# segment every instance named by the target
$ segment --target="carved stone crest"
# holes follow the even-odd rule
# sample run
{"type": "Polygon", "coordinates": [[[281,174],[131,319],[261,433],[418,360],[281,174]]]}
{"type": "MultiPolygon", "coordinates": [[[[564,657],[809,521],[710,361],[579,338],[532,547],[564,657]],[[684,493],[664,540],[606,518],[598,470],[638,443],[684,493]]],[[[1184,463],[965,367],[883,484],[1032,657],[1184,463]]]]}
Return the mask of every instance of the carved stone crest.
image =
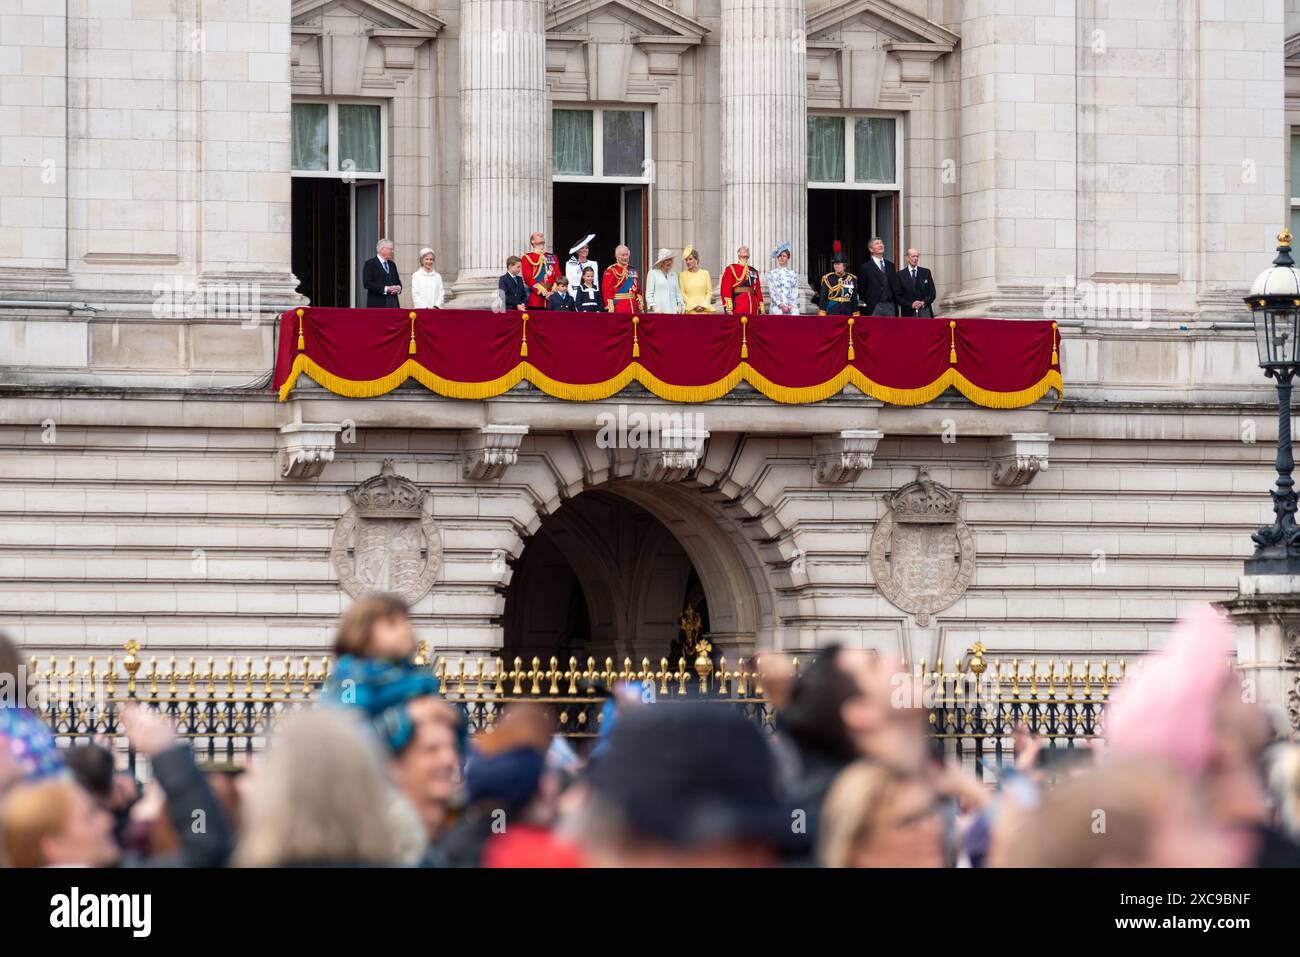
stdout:
{"type": "Polygon", "coordinates": [[[1289,629],[1287,635],[1287,649],[1283,663],[1283,673],[1288,685],[1285,706],[1291,730],[1300,733],[1300,631],[1289,629]]]}
{"type": "Polygon", "coordinates": [[[380,474],[365,481],[349,492],[353,507],[337,521],[332,538],[330,560],[343,590],[354,599],[375,591],[393,592],[412,604],[430,591],[441,564],[441,543],[433,518],[423,509],[427,494],[410,480],[395,473],[392,460],[385,460],[380,474]]]}
{"type": "Polygon", "coordinates": [[[869,551],[869,560],[878,589],[891,603],[914,616],[918,625],[928,626],[930,615],[949,607],[965,592],[973,576],[975,552],[973,537],[959,514],[962,496],[929,479],[928,469],[922,467],[916,480],[884,497],[890,511],[876,524],[869,551]]]}

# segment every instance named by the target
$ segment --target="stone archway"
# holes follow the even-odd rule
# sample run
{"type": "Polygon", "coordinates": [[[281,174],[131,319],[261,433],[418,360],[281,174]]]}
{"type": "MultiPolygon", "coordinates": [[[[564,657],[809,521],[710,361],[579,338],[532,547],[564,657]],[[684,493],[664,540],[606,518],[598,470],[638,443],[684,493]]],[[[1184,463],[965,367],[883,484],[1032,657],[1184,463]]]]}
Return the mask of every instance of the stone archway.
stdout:
{"type": "Polygon", "coordinates": [[[706,629],[719,651],[731,658],[752,654],[757,634],[771,627],[772,600],[754,577],[761,574],[757,558],[727,530],[727,523],[692,489],[658,483],[618,480],[581,492],[544,517],[513,563],[503,614],[503,658],[533,658],[604,657],[660,660],[678,634],[677,619],[688,599],[704,616],[706,629]]]}

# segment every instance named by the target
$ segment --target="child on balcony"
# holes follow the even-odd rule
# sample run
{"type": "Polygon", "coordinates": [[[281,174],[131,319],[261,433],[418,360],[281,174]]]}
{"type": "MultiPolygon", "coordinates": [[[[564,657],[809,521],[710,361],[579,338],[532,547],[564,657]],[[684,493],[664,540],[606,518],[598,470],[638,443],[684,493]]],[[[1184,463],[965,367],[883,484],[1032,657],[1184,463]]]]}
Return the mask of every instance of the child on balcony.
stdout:
{"type": "MultiPolygon", "coordinates": [[[[428,668],[415,662],[416,646],[406,603],[395,595],[381,593],[360,598],[341,618],[335,641],[336,662],[333,672],[321,690],[321,701],[360,708],[367,714],[376,731],[395,755],[411,741],[416,723],[427,719],[432,711],[447,705],[438,699],[441,684],[428,668]]],[[[466,728],[461,720],[462,739],[466,728]]]]}

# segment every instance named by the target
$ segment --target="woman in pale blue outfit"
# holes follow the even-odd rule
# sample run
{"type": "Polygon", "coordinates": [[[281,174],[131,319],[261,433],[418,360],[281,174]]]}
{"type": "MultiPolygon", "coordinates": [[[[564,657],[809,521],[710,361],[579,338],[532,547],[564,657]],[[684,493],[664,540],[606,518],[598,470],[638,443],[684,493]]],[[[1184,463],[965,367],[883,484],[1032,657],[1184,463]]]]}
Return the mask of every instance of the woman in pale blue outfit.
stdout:
{"type": "Polygon", "coordinates": [[[764,284],[768,297],[768,314],[799,314],[798,291],[798,274],[790,267],[791,255],[791,245],[783,241],[774,250],[771,257],[777,264],[770,270],[764,280],[764,284]]]}
{"type": "Polygon", "coordinates": [[[661,248],[658,257],[648,275],[646,290],[646,304],[648,311],[660,313],[683,313],[685,309],[677,274],[672,271],[674,259],[672,251],[666,248],[661,248]]]}

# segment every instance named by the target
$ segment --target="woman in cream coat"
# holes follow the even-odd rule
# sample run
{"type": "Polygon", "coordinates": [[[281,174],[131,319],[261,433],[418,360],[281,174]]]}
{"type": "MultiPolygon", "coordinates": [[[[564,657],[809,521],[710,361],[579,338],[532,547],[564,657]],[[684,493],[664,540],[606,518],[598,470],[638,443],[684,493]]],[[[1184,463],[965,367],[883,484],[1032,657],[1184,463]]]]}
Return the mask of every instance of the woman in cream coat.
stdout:
{"type": "Polygon", "coordinates": [[[432,249],[426,247],[420,251],[420,267],[412,274],[410,286],[413,309],[435,309],[442,308],[444,299],[444,290],[442,276],[434,269],[435,255],[432,249]]]}

